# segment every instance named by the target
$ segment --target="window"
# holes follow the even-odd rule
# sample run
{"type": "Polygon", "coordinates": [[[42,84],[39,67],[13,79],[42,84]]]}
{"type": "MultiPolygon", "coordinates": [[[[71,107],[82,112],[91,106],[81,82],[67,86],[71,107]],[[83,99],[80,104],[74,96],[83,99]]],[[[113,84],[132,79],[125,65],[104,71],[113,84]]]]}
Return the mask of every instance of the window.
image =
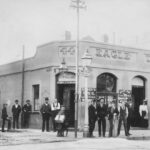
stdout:
{"type": "Polygon", "coordinates": [[[35,84],[37,85],[33,85],[33,95],[34,107],[34,111],[39,111],[40,107],[39,98],[39,84],[35,84]]]}
{"type": "Polygon", "coordinates": [[[97,81],[97,92],[109,92],[107,93],[112,92],[116,92],[116,77],[108,73],[103,73],[105,74],[100,74],[102,75],[98,76],[97,81]]]}

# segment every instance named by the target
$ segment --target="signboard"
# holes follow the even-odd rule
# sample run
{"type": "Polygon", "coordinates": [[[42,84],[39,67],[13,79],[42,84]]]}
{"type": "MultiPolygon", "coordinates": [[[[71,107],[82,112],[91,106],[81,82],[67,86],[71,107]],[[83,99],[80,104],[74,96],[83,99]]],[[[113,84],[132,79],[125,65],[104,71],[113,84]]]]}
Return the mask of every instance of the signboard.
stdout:
{"type": "Polygon", "coordinates": [[[131,90],[120,89],[119,91],[118,98],[120,101],[125,101],[126,102],[128,98],[131,98],[131,90]]]}
{"type": "Polygon", "coordinates": [[[66,73],[61,73],[58,77],[57,84],[70,84],[75,83],[75,75],[73,73],[65,72],[66,73]]]}
{"type": "MultiPolygon", "coordinates": [[[[96,97],[96,88],[88,88],[88,99],[95,99],[96,97]]],[[[81,88],[81,101],[84,101],[85,97],[85,88],[81,88]]]]}

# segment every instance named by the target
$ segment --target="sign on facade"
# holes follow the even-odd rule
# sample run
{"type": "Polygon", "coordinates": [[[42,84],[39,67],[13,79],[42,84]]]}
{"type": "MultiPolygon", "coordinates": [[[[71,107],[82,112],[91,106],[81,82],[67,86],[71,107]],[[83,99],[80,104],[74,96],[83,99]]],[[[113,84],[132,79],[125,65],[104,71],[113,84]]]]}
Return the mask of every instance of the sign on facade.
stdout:
{"type": "Polygon", "coordinates": [[[131,90],[120,89],[119,92],[118,97],[119,101],[125,101],[126,103],[127,99],[131,99],[131,90]]]}
{"type": "MultiPolygon", "coordinates": [[[[88,99],[95,99],[96,97],[96,88],[88,88],[88,99]]],[[[84,101],[85,99],[85,88],[81,88],[81,101],[84,101]]]]}

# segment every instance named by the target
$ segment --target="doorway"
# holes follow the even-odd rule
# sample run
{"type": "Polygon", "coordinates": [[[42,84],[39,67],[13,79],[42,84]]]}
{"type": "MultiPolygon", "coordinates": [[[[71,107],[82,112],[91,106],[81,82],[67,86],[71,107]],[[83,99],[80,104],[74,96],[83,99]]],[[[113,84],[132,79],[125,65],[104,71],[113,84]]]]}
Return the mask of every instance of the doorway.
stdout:
{"type": "Polygon", "coordinates": [[[141,123],[141,118],[139,112],[139,107],[143,102],[143,101],[145,98],[145,87],[143,86],[132,86],[132,95],[134,111],[133,112],[133,119],[131,123],[132,126],[135,127],[143,127],[146,125],[142,124],[141,123]]]}
{"type": "Polygon", "coordinates": [[[68,114],[69,114],[69,125],[70,127],[74,127],[75,113],[75,102],[74,104],[75,96],[75,84],[57,84],[57,98],[61,105],[64,105],[68,114]]]}

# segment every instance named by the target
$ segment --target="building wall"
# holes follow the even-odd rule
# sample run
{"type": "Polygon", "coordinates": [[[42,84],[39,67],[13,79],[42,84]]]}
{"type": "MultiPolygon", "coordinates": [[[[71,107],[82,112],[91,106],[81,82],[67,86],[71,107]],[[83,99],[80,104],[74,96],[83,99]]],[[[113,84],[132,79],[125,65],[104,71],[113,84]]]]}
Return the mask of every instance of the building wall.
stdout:
{"type": "MultiPolygon", "coordinates": [[[[82,41],[80,44],[79,58],[79,62],[80,70],[82,67],[81,58],[88,47],[89,52],[93,58],[90,70],[90,75],[88,81],[89,88],[96,88],[97,82],[97,78],[100,74],[105,73],[110,73],[116,76],[117,80],[117,94],[120,89],[131,90],[132,84],[132,79],[136,76],[143,76],[146,80],[146,98],[148,98],[148,107],[150,113],[150,65],[149,67],[150,59],[150,52],[146,50],[141,50],[132,48],[117,46],[110,45],[101,43],[82,41]]],[[[58,68],[63,58],[65,58],[68,67],[70,71],[75,73],[75,41],[54,42],[43,45],[38,47],[36,55],[33,58],[25,60],[25,63],[24,100],[30,99],[33,107],[33,92],[32,85],[36,84],[40,84],[40,106],[43,102],[45,97],[49,97],[51,102],[56,96],[56,76],[58,68]]],[[[4,102],[8,102],[8,110],[10,116],[11,114],[11,108],[13,103],[15,99],[21,100],[21,86],[22,82],[21,67],[21,62],[16,62],[16,63],[0,66],[0,110],[4,102]]],[[[41,128],[41,116],[39,112],[33,111],[30,118],[32,128],[41,128]]],[[[79,98],[79,114],[78,118],[79,128],[83,129],[84,121],[84,101],[81,101],[81,98],[79,98]]],[[[79,95],[81,95],[81,88],[84,88],[84,77],[80,74],[79,83],[79,95]]]]}

